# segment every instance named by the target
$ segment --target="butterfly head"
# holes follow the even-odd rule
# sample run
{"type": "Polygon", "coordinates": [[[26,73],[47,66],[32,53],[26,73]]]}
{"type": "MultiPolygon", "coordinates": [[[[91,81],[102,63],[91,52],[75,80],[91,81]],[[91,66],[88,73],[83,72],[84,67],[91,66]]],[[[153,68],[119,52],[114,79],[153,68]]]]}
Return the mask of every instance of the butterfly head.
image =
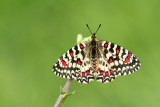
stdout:
{"type": "Polygon", "coordinates": [[[92,35],[91,39],[92,37],[92,39],[96,39],[96,36],[95,36],[101,25],[102,24],[100,24],[95,33],[92,33],[87,23],[86,25],[91,33],[92,35]]]}
{"type": "Polygon", "coordinates": [[[95,33],[94,33],[91,38],[90,43],[94,48],[96,45],[98,40],[96,38],[95,33]]]}
{"type": "Polygon", "coordinates": [[[93,33],[91,38],[96,38],[95,32],[94,35],[93,33]]]}
{"type": "Polygon", "coordinates": [[[92,41],[97,42],[98,40],[96,38],[95,32],[94,34],[92,34],[91,38],[91,42],[94,42],[92,41]]]}

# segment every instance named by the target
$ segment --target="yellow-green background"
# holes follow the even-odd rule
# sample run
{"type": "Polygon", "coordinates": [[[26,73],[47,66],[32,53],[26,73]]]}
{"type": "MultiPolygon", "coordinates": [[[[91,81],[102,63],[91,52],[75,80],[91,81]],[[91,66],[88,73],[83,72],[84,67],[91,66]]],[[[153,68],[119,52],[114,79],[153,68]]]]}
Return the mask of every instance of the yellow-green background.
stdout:
{"type": "Polygon", "coordinates": [[[111,84],[104,84],[94,81],[87,85],[80,84],[74,80],[70,88],[70,92],[76,90],[75,94],[69,97],[62,105],[62,107],[160,107],[160,70],[159,66],[160,58],[159,59],[160,51],[160,0],[89,0],[21,0],[1,0],[0,3],[0,107],[52,107],[59,95],[60,86],[64,86],[67,80],[59,77],[52,73],[52,67],[55,61],[65,52],[72,47],[76,45],[77,34],[81,33],[86,37],[91,35],[85,24],[88,24],[93,32],[97,29],[98,25],[103,24],[97,34],[97,38],[100,40],[104,40],[112,42],[124,47],[131,51],[141,60],[142,68],[132,75],[118,77],[111,84]]]}

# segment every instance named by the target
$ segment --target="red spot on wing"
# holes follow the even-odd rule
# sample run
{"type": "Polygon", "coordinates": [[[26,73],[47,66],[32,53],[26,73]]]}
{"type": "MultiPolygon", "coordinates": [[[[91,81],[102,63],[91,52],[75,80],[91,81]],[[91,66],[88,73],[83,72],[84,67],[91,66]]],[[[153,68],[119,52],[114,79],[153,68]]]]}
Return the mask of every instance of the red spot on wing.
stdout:
{"type": "Polygon", "coordinates": [[[82,72],[77,73],[80,75],[81,73],[82,72]]]}
{"type": "Polygon", "coordinates": [[[128,55],[131,56],[132,56],[132,53],[129,52],[128,55]]]}
{"type": "Polygon", "coordinates": [[[124,63],[126,63],[130,61],[130,56],[129,56],[125,59],[124,63]]]}
{"type": "Polygon", "coordinates": [[[90,67],[90,70],[92,70],[92,67],[90,67]]]}
{"type": "Polygon", "coordinates": [[[70,52],[71,57],[73,57],[73,52],[70,52]]]}
{"type": "Polygon", "coordinates": [[[116,52],[118,55],[120,50],[118,48],[117,50],[116,48],[116,52]]]}
{"type": "Polygon", "coordinates": [[[103,71],[100,71],[100,74],[103,74],[103,71]]]}
{"type": "Polygon", "coordinates": [[[106,49],[108,47],[108,43],[105,43],[104,46],[106,49]]]}
{"type": "Polygon", "coordinates": [[[85,72],[88,74],[91,72],[89,70],[85,72]]]}
{"type": "Polygon", "coordinates": [[[112,73],[111,69],[110,71],[110,75],[112,73]]]}
{"type": "Polygon", "coordinates": [[[109,63],[111,63],[113,61],[112,58],[110,58],[109,63]]]}
{"type": "Polygon", "coordinates": [[[61,56],[60,60],[62,61],[63,59],[61,56]]]}
{"type": "Polygon", "coordinates": [[[79,59],[77,62],[80,66],[81,62],[79,59]]]}
{"type": "Polygon", "coordinates": [[[65,63],[66,62],[62,60],[62,64],[64,65],[65,63]]]}
{"type": "Polygon", "coordinates": [[[105,75],[108,75],[110,73],[106,72],[105,71],[105,75]]]}
{"type": "Polygon", "coordinates": [[[129,62],[129,58],[127,56],[126,61],[127,62],[129,62]]]}
{"type": "Polygon", "coordinates": [[[100,68],[97,69],[100,70],[100,68]]]}
{"type": "Polygon", "coordinates": [[[80,43],[80,48],[83,49],[85,47],[81,44],[80,43]]]}
{"type": "Polygon", "coordinates": [[[82,72],[82,76],[86,75],[84,74],[86,73],[82,72]]]}
{"type": "Polygon", "coordinates": [[[62,60],[63,67],[64,66],[68,66],[64,60],[62,60]]]}

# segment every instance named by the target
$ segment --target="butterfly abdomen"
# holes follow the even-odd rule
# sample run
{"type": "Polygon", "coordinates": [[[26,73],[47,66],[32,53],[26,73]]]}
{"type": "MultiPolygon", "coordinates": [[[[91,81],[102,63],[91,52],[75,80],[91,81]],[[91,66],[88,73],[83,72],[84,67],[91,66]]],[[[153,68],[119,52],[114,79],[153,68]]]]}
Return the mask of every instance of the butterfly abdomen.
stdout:
{"type": "Polygon", "coordinates": [[[94,38],[91,42],[91,64],[94,70],[95,69],[96,71],[97,65],[97,43],[94,38]]]}
{"type": "Polygon", "coordinates": [[[91,59],[91,64],[94,70],[95,69],[96,71],[97,65],[97,58],[92,59],[94,58],[91,59]]]}

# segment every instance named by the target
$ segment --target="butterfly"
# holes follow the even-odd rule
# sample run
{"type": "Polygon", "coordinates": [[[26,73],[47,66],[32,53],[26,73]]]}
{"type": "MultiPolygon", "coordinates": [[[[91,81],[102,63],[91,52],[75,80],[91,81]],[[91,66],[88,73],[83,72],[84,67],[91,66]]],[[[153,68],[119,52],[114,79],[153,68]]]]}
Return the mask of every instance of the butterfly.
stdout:
{"type": "Polygon", "coordinates": [[[96,33],[92,33],[88,25],[87,26],[92,35],[90,41],[87,41],[79,44],[75,46],[70,49],[59,58],[54,65],[52,71],[58,76],[69,79],[74,79],[81,83],[88,83],[93,80],[95,79],[103,83],[107,83],[112,81],[119,75],[127,75],[133,73],[139,69],[141,65],[140,62],[133,53],[126,49],[116,44],[106,41],[102,41],[104,40],[99,41],[97,40],[96,35],[97,32],[101,25],[102,24],[100,24],[96,32],[96,33]]]}

